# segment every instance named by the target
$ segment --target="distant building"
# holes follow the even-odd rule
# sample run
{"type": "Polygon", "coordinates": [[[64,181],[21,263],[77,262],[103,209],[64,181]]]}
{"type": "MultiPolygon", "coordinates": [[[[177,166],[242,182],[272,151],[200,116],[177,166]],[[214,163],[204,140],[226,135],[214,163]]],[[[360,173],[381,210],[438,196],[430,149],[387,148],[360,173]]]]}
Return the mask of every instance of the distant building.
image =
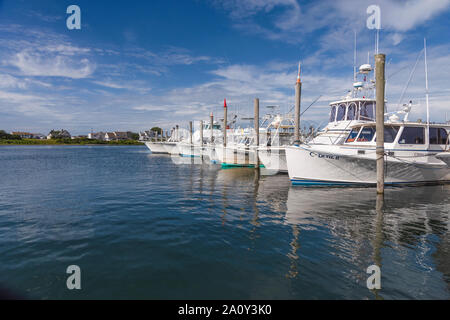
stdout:
{"type": "Polygon", "coordinates": [[[139,132],[139,140],[142,141],[146,141],[151,140],[151,139],[156,137],[155,132],[150,130],[147,130],[143,132],[139,132]]]}
{"type": "Polygon", "coordinates": [[[114,141],[116,139],[115,136],[114,132],[109,132],[105,134],[105,136],[104,140],[107,141],[114,141]]]}
{"type": "Polygon", "coordinates": [[[126,140],[130,140],[131,138],[129,133],[127,132],[120,132],[116,131],[114,132],[109,132],[105,134],[105,138],[103,138],[107,141],[111,141],[126,140]]]}
{"type": "Polygon", "coordinates": [[[99,132],[95,133],[89,133],[88,135],[88,139],[90,139],[101,140],[101,141],[105,140],[105,133],[103,132],[99,132]]]}
{"type": "Polygon", "coordinates": [[[33,133],[25,132],[13,132],[10,134],[17,136],[21,137],[19,138],[27,139],[31,139],[35,136],[34,135],[33,133]]]}
{"type": "Polygon", "coordinates": [[[47,135],[47,139],[58,139],[69,138],[70,140],[71,136],[70,133],[66,130],[62,129],[58,131],[54,130],[51,130],[49,134],[47,135]]]}
{"type": "Polygon", "coordinates": [[[39,133],[21,132],[13,132],[10,134],[17,136],[18,136],[23,139],[44,139],[47,137],[44,135],[39,133]]]}
{"type": "Polygon", "coordinates": [[[114,132],[116,139],[117,140],[128,140],[132,138],[130,137],[128,132],[114,132]]]}

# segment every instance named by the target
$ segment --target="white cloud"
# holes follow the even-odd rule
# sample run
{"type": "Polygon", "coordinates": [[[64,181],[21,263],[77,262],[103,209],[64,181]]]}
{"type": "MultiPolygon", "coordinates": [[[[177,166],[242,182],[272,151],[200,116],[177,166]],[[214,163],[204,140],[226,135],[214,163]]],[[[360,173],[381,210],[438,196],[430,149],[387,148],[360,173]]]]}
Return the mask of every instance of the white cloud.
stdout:
{"type": "Polygon", "coordinates": [[[228,12],[236,27],[246,32],[261,34],[270,39],[292,42],[301,42],[301,34],[306,34],[324,28],[329,28],[328,32],[334,32],[339,29],[358,30],[365,28],[365,21],[367,17],[366,10],[369,5],[378,4],[381,9],[382,28],[386,31],[390,31],[399,33],[411,30],[448,10],[450,6],[450,0],[380,0],[376,1],[370,0],[342,0],[338,1],[332,0],[319,1],[302,5],[296,0],[239,0],[221,1],[217,0],[212,2],[228,12]],[[260,14],[265,19],[257,19],[260,14]]]}
{"type": "Polygon", "coordinates": [[[73,58],[63,54],[59,51],[49,51],[44,49],[37,51],[29,49],[25,49],[17,53],[10,62],[11,65],[17,67],[23,75],[36,76],[66,77],[75,79],[79,79],[89,77],[95,69],[95,65],[86,58],[73,58]]]}
{"type": "Polygon", "coordinates": [[[387,1],[385,0],[380,2],[382,13],[382,23],[386,28],[403,32],[410,30],[448,9],[450,5],[450,0],[420,0],[398,1],[387,1]]]}
{"type": "Polygon", "coordinates": [[[16,88],[25,89],[26,87],[26,82],[19,79],[8,74],[1,74],[0,72],[0,88],[16,88]]]}

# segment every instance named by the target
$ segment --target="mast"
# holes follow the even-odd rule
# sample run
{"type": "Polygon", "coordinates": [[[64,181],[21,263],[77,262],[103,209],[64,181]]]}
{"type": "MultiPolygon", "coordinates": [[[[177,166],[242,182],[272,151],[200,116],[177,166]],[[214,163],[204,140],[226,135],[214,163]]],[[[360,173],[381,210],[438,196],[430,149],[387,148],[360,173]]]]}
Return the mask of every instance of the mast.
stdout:
{"type": "Polygon", "coordinates": [[[353,69],[354,73],[354,82],[356,82],[356,68],[357,52],[357,35],[355,30],[354,32],[354,68],[353,69]]]}
{"type": "Polygon", "coordinates": [[[426,89],[426,99],[427,117],[427,125],[429,126],[430,121],[429,102],[429,94],[428,79],[428,75],[427,56],[427,49],[426,38],[424,38],[424,53],[425,67],[425,71],[426,89]]]}
{"type": "Polygon", "coordinates": [[[294,140],[294,144],[300,144],[300,114],[301,94],[301,90],[302,84],[300,74],[301,76],[301,65],[299,62],[297,81],[295,87],[295,123],[294,140]]]}

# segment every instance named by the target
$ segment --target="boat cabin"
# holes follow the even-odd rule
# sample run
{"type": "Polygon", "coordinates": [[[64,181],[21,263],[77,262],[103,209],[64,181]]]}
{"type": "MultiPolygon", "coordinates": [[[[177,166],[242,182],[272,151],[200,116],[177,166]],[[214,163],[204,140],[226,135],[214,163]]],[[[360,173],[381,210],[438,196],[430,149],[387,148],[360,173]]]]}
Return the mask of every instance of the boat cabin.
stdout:
{"type": "MultiPolygon", "coordinates": [[[[432,124],[428,125],[423,123],[410,123],[386,123],[384,129],[385,143],[397,144],[397,146],[418,147],[429,149],[434,149],[433,146],[440,146],[438,149],[447,148],[449,144],[450,130],[450,126],[445,124],[432,124]]],[[[374,145],[376,142],[376,123],[368,123],[366,124],[353,126],[351,131],[345,141],[345,145],[374,145]]]]}
{"type": "Polygon", "coordinates": [[[372,99],[358,98],[353,98],[355,99],[350,99],[331,103],[330,106],[331,109],[329,122],[350,121],[358,120],[361,121],[375,121],[375,115],[376,101],[372,99]]]}

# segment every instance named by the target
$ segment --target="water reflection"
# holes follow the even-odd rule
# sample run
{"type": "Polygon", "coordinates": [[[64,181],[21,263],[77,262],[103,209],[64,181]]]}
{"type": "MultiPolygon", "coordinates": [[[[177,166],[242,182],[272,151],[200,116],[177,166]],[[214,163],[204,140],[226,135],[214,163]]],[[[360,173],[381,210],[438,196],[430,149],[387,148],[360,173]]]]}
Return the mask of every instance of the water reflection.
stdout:
{"type": "MultiPolygon", "coordinates": [[[[243,168],[221,170],[218,165],[204,164],[187,167],[183,173],[189,177],[189,193],[199,192],[201,201],[208,201],[211,213],[217,207],[220,211],[220,222],[223,227],[242,228],[247,229],[249,242],[248,251],[253,252],[265,233],[277,226],[283,226],[285,235],[278,234],[279,238],[286,237],[286,249],[273,248],[282,252],[287,260],[286,265],[279,265],[279,272],[295,286],[314,275],[321,275],[321,281],[330,283],[338,295],[346,290],[357,292],[353,297],[374,299],[434,297],[438,298],[449,297],[448,290],[450,273],[449,266],[449,240],[448,220],[450,201],[450,186],[388,189],[385,197],[377,196],[374,189],[347,188],[343,189],[311,188],[292,187],[286,175],[260,177],[255,169],[243,168]],[[370,291],[366,288],[367,268],[374,263],[382,269],[382,289],[370,291]]],[[[184,159],[184,164],[195,164],[192,159],[184,159]]]]}

